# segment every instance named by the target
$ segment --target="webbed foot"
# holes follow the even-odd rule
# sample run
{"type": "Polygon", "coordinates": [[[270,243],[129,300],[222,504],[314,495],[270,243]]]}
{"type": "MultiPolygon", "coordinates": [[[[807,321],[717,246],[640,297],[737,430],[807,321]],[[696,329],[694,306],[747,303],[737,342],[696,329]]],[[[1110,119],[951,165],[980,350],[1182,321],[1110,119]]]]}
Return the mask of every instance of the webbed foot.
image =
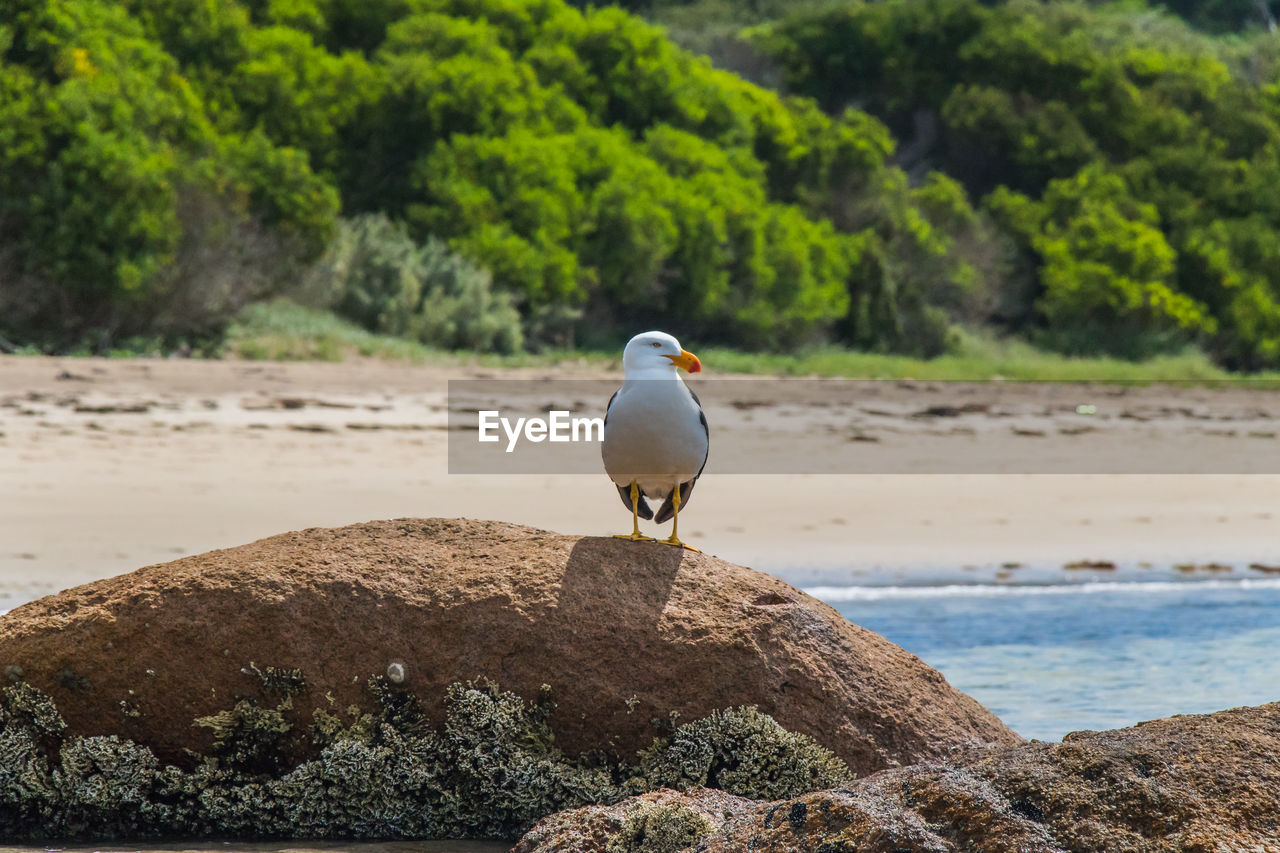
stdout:
{"type": "Polygon", "coordinates": [[[700,549],[690,545],[680,540],[674,535],[662,540],[658,540],[662,544],[664,544],[683,548],[696,553],[701,553],[700,549]]]}

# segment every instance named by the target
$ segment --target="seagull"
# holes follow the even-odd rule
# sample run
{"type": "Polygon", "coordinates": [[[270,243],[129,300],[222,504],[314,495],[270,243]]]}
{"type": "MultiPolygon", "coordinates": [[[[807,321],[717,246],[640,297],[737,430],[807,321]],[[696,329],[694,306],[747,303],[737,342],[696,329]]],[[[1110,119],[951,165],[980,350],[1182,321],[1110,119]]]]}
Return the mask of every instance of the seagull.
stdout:
{"type": "Polygon", "coordinates": [[[689,500],[694,485],[706,464],[709,444],[708,425],[698,399],[679,377],[678,368],[694,374],[702,370],[697,356],[683,349],[675,337],[657,330],[636,335],[627,343],[623,355],[624,380],[621,388],[610,398],[605,415],[602,456],[606,472],[616,486],[625,506],[633,513],[633,532],[617,536],[635,541],[654,541],[639,532],[638,518],[652,519],[658,524],[673,520],[672,533],[661,543],[698,551],[678,539],[678,512],[689,500]],[[655,516],[644,498],[663,501],[655,516]]]}

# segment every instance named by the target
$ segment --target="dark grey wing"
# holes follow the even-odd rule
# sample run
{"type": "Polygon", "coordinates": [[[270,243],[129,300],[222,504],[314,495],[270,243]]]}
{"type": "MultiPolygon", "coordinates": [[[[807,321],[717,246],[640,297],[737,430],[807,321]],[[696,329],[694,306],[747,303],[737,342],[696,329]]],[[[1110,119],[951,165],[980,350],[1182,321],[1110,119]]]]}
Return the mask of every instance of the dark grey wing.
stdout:
{"type": "MultiPolygon", "coordinates": [[[[701,407],[700,400],[694,392],[690,389],[690,393],[699,408],[699,414],[700,422],[704,430],[704,434],[707,439],[707,454],[704,458],[697,475],[694,478],[694,482],[702,474],[709,456],[709,428],[705,413],[701,407]]],[[[684,498],[682,494],[682,507],[684,498]]]]}
{"type": "MultiPolygon", "coordinates": [[[[707,458],[705,456],[702,464],[694,478],[680,485],[680,503],[682,509],[686,506],[691,496],[695,483],[705,469],[707,458]]],[[[657,523],[664,523],[674,517],[674,505],[672,499],[674,492],[668,495],[660,507],[653,519],[657,523]]],[[[705,414],[702,410],[699,399],[695,393],[690,390],[691,395],[699,407],[700,422],[708,439],[708,457],[709,455],[709,429],[705,414]]]]}
{"type": "MultiPolygon", "coordinates": [[[[653,519],[653,512],[643,495],[639,495],[636,510],[640,518],[648,520],[653,519]]],[[[633,509],[630,494],[630,487],[629,486],[616,486],[624,505],[629,512],[633,509]]],[[[614,400],[617,396],[618,392],[616,390],[609,400],[606,406],[605,422],[607,425],[608,414],[614,400]]]]}

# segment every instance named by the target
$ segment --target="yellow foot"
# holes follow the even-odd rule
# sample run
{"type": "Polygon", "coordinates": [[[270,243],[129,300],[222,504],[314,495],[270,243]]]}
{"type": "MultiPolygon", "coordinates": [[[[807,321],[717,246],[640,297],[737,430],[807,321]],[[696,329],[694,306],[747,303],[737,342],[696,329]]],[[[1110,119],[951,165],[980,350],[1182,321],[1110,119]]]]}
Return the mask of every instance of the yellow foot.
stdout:
{"type": "Polygon", "coordinates": [[[654,537],[646,536],[637,532],[638,533],[624,534],[616,534],[613,538],[625,539],[635,541],[655,541],[654,537]]]}
{"type": "Polygon", "coordinates": [[[663,544],[679,547],[698,553],[701,553],[700,549],[683,542],[673,535],[665,539],[659,541],[663,544]]]}

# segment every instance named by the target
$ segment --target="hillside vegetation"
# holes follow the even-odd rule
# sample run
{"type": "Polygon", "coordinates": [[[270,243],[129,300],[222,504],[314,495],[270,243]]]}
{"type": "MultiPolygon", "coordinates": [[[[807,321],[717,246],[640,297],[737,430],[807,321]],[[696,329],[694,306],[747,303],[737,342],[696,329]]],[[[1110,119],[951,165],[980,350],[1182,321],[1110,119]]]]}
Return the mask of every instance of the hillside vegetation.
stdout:
{"type": "Polygon", "coordinates": [[[0,7],[0,343],[106,351],[132,337],[176,343],[219,339],[242,307],[280,294],[348,318],[367,330],[441,348],[502,352],[613,341],[640,327],[658,326],[701,341],[759,351],[818,345],[931,357],[956,348],[961,326],[994,328],[1067,353],[1141,357],[1200,344],[1222,365],[1252,369],[1280,364],[1280,90],[1268,40],[1204,35],[1161,13],[1064,3],[886,0],[793,11],[741,34],[760,68],[775,68],[785,96],[749,82],[674,44],[663,30],[619,8],[582,9],[554,0],[15,0],[0,7]]]}
{"type": "Polygon", "coordinates": [[[582,13],[558,0],[304,0],[240,3],[229,0],[19,0],[0,11],[0,178],[2,335],[58,348],[91,333],[106,343],[125,334],[215,334],[239,306],[298,283],[373,328],[445,345],[497,349],[571,340],[576,331],[647,322],[756,349],[830,336],[861,346],[937,353],[945,347],[946,307],[960,307],[975,294],[976,276],[949,232],[971,228],[974,215],[958,185],[937,174],[915,189],[889,160],[894,145],[884,125],[860,112],[826,116],[811,100],[784,100],[671,45],[659,30],[617,9],[582,13]]]}
{"type": "Polygon", "coordinates": [[[1130,7],[1095,9],[1080,3],[1039,3],[1017,0],[992,7],[970,0],[887,0],[792,16],[751,31],[752,42],[780,62],[788,88],[815,97],[829,110],[854,102],[881,118],[910,142],[916,158],[957,178],[1016,243],[1031,276],[1030,298],[1012,303],[1007,321],[1056,349],[1140,356],[1186,340],[1201,341],[1218,361],[1234,368],[1256,368],[1280,362],[1280,83],[1276,35],[1249,42],[1212,39],[1160,14],[1130,7]]]}

